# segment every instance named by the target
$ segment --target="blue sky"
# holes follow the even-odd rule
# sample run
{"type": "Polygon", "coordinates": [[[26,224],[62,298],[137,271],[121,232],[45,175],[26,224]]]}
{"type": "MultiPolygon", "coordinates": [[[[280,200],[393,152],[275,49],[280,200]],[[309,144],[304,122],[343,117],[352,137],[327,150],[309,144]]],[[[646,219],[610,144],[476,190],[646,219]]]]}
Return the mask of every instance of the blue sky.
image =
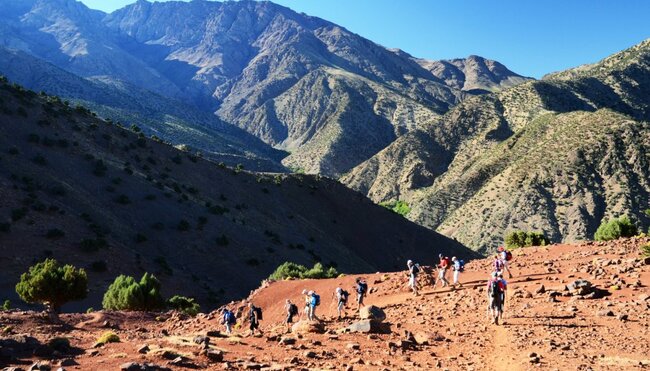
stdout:
{"type": "MultiPolygon", "coordinates": [[[[486,1],[482,0],[276,0],[275,2],[297,11],[329,20],[386,47],[399,48],[417,57],[432,59],[447,59],[475,54],[500,61],[517,73],[534,77],[586,63],[592,63],[650,37],[650,0],[547,0],[543,1],[513,0],[486,1]]],[[[136,0],[81,0],[90,7],[108,12],[131,3],[136,0]]]]}

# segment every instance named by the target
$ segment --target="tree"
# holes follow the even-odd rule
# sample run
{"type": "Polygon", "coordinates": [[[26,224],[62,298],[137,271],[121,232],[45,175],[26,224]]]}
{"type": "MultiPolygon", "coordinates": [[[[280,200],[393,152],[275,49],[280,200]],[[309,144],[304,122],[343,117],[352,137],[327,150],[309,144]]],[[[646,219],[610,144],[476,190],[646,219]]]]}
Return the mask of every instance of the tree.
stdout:
{"type": "Polygon", "coordinates": [[[614,240],[623,237],[631,237],[637,235],[637,228],[627,216],[622,217],[609,220],[604,219],[594,235],[594,239],[598,241],[605,241],[614,240]]]}
{"type": "Polygon", "coordinates": [[[326,268],[320,263],[316,263],[312,269],[308,269],[304,266],[291,262],[285,262],[276,269],[269,277],[269,279],[276,280],[281,280],[289,278],[314,279],[333,278],[339,275],[338,271],[333,267],[326,268]]]}
{"type": "Polygon", "coordinates": [[[161,285],[158,279],[152,274],[145,273],[139,282],[130,276],[122,275],[118,276],[109,287],[103,298],[102,304],[104,309],[111,310],[144,311],[150,311],[164,308],[165,304],[160,292],[161,285]]]}
{"type": "Polygon", "coordinates": [[[16,286],[16,292],[22,300],[28,303],[40,303],[46,306],[46,310],[50,315],[52,319],[57,319],[61,306],[67,302],[84,299],[87,295],[87,275],[84,269],[79,269],[71,265],[61,266],[55,259],[48,259],[31,267],[28,272],[22,274],[19,282],[16,286]]]}
{"type": "Polygon", "coordinates": [[[507,249],[511,249],[534,246],[545,246],[551,242],[548,239],[543,233],[523,231],[519,230],[515,230],[510,232],[506,235],[504,241],[507,249]]]}
{"type": "Polygon", "coordinates": [[[191,316],[196,316],[200,311],[200,305],[196,302],[194,298],[190,298],[178,295],[176,295],[169,299],[167,303],[170,308],[180,311],[191,316]]]}

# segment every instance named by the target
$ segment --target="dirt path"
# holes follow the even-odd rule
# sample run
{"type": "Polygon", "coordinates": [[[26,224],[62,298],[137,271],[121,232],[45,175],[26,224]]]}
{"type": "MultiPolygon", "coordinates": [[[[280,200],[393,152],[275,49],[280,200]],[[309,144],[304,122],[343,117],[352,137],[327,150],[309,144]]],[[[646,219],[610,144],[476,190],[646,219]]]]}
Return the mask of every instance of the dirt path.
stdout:
{"type": "Polygon", "coordinates": [[[523,370],[525,369],[518,360],[518,350],[514,348],[509,339],[513,335],[508,332],[507,326],[501,325],[491,325],[492,331],[491,337],[492,335],[491,347],[485,347],[490,350],[486,356],[489,361],[485,363],[492,365],[491,369],[496,370],[505,370],[512,371],[523,370]]]}

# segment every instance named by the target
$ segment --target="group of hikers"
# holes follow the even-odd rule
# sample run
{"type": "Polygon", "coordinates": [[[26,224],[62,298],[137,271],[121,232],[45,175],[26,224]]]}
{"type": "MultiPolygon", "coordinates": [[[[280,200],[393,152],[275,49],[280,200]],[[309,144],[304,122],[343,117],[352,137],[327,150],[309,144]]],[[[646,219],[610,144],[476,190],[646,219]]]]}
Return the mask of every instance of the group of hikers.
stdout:
{"type": "MultiPolygon", "coordinates": [[[[503,276],[506,271],[511,279],[512,277],[509,264],[512,258],[512,253],[503,247],[499,247],[493,261],[492,271],[487,283],[487,292],[488,302],[487,313],[488,317],[493,323],[498,325],[504,311],[507,287],[507,283],[503,276]]],[[[442,287],[451,287],[453,291],[458,287],[462,287],[460,280],[460,274],[464,271],[465,261],[456,257],[451,258],[439,253],[439,261],[435,268],[437,269],[437,279],[433,284],[434,290],[439,282],[442,287]],[[449,270],[453,271],[452,284],[447,279],[449,270]]],[[[305,319],[310,321],[319,320],[316,312],[321,303],[320,295],[312,290],[303,289],[302,293],[304,300],[303,312],[299,312],[298,305],[287,298],[285,304],[286,318],[284,322],[288,328],[293,325],[295,315],[299,315],[299,320],[305,319]]],[[[336,303],[338,320],[346,318],[350,293],[339,286],[334,291],[332,295],[333,303],[336,303]]],[[[407,264],[408,285],[415,296],[419,296],[418,285],[418,276],[422,270],[421,265],[408,259],[407,264]]],[[[248,307],[248,317],[250,336],[260,333],[259,323],[262,318],[262,309],[249,302],[248,307]]],[[[364,279],[356,278],[355,283],[352,289],[356,294],[357,312],[364,304],[364,299],[368,292],[368,284],[364,279]]],[[[221,313],[221,322],[225,326],[227,334],[231,334],[233,325],[237,322],[235,313],[225,307],[221,313]]]]}

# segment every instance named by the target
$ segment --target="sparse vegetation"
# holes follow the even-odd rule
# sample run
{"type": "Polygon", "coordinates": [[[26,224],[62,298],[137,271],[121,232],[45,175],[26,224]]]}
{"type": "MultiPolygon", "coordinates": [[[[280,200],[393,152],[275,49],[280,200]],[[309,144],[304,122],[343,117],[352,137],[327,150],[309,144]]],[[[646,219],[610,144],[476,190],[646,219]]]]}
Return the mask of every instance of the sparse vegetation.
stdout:
{"type": "Polygon", "coordinates": [[[285,262],[278,267],[269,277],[269,279],[276,280],[282,280],[290,278],[311,279],[335,278],[339,275],[338,271],[333,267],[325,269],[321,263],[317,263],[310,269],[302,265],[291,262],[285,262]]]}
{"type": "Polygon", "coordinates": [[[161,295],[160,290],[161,286],[159,281],[153,274],[145,273],[139,282],[130,276],[122,275],[118,276],[109,287],[104,296],[102,303],[104,309],[111,310],[140,311],[149,311],[158,310],[164,308],[164,301],[161,295]]]}
{"type": "Polygon", "coordinates": [[[505,245],[507,249],[511,249],[534,246],[547,246],[550,242],[546,236],[543,233],[526,231],[515,230],[508,233],[505,237],[505,245]]]}
{"type": "Polygon", "coordinates": [[[411,209],[409,205],[406,202],[397,200],[399,201],[393,201],[383,202],[379,204],[379,205],[384,207],[396,213],[405,217],[410,213],[411,209]]]}
{"type": "Polygon", "coordinates": [[[28,303],[39,303],[45,305],[48,311],[51,315],[56,316],[61,306],[67,302],[84,299],[87,294],[87,285],[88,281],[86,272],[71,265],[67,265],[61,266],[55,259],[47,259],[44,261],[36,264],[29,268],[28,272],[22,274],[19,282],[16,286],[16,292],[22,300],[28,303]]]}
{"type": "Polygon", "coordinates": [[[97,339],[97,340],[96,344],[101,345],[109,343],[116,343],[120,342],[120,340],[119,336],[114,333],[115,332],[108,331],[104,333],[97,339]]]}
{"type": "Polygon", "coordinates": [[[626,216],[616,218],[609,220],[604,220],[598,228],[593,238],[598,241],[605,241],[614,240],[623,237],[631,237],[637,235],[637,228],[631,220],[626,216]]]}
{"type": "Polygon", "coordinates": [[[1,311],[9,311],[11,308],[11,301],[7,299],[8,300],[5,300],[0,308],[1,311]]]}
{"type": "Polygon", "coordinates": [[[172,309],[180,311],[191,316],[194,316],[200,312],[200,304],[196,303],[195,299],[177,295],[175,295],[167,301],[168,306],[172,309]]]}

